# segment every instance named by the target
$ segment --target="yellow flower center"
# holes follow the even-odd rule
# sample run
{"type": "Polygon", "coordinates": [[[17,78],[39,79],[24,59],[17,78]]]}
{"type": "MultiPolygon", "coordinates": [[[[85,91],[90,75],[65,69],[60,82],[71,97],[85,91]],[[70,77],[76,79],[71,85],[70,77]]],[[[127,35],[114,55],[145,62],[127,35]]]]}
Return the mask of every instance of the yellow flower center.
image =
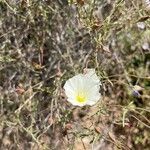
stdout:
{"type": "Polygon", "coordinates": [[[85,102],[87,98],[86,99],[86,94],[83,92],[79,92],[76,97],[76,100],[80,103],[84,103],[85,102]]]}

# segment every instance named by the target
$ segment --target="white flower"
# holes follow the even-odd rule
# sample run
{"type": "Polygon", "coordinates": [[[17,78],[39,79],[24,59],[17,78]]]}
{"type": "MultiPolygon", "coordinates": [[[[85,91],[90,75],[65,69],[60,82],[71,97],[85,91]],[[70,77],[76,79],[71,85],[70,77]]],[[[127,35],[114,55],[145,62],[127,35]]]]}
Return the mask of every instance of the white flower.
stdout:
{"type": "Polygon", "coordinates": [[[100,99],[101,95],[99,92],[101,83],[99,77],[96,75],[95,70],[96,69],[86,69],[86,70],[85,74],[79,74],[73,77],[66,81],[65,85],[64,86],[65,91],[67,98],[68,101],[74,105],[79,106],[89,105],[93,105],[100,99]]]}

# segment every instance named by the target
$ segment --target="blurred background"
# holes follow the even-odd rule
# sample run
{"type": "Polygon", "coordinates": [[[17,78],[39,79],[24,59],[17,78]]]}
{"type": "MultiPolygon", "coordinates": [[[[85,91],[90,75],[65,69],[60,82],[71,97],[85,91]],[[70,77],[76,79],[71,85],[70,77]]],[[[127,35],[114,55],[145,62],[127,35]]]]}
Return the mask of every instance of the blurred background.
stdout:
{"type": "Polygon", "coordinates": [[[3,150],[29,150],[45,150],[49,149],[56,150],[115,150],[119,149],[126,150],[150,150],[150,0],[54,0],[1,0],[0,3],[0,149],[3,150]],[[101,90],[102,98],[95,106],[75,107],[68,103],[63,90],[63,86],[66,80],[78,73],[82,73],[84,68],[95,68],[97,73],[100,78],[102,83],[101,90]]]}

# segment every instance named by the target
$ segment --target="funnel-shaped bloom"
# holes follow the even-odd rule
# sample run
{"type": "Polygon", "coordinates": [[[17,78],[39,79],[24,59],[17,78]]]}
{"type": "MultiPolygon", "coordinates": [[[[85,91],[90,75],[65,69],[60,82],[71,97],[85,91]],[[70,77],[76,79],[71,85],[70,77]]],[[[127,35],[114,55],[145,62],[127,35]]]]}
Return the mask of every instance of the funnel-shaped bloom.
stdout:
{"type": "Polygon", "coordinates": [[[89,105],[93,105],[100,99],[101,95],[99,92],[100,88],[100,80],[96,74],[95,71],[95,69],[87,69],[85,74],[79,74],[73,77],[66,81],[65,85],[64,86],[65,91],[67,98],[68,101],[74,105],[79,106],[89,105]]]}

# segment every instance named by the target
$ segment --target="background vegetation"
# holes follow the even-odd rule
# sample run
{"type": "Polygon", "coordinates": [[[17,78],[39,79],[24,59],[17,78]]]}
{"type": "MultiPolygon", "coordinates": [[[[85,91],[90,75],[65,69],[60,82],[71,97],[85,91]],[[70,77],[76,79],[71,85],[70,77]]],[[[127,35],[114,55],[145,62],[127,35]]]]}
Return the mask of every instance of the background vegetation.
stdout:
{"type": "Polygon", "coordinates": [[[17,150],[27,149],[40,150],[44,149],[67,150],[92,150],[105,150],[118,149],[149,150],[150,146],[150,61],[150,4],[148,0],[143,1],[139,0],[69,0],[1,0],[0,3],[0,150],[17,150]],[[102,98],[99,103],[92,107],[75,107],[67,102],[62,88],[66,80],[78,73],[83,71],[84,68],[95,68],[102,82],[101,92],[102,98]]]}

